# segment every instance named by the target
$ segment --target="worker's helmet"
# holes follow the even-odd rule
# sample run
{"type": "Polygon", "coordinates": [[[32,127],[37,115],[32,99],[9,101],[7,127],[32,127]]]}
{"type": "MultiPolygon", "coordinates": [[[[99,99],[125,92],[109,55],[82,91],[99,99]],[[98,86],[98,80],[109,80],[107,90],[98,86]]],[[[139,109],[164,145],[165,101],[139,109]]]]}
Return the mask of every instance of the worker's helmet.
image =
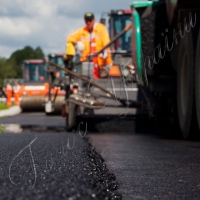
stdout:
{"type": "Polygon", "coordinates": [[[85,13],[84,18],[86,20],[93,20],[94,18],[94,14],[90,12],[86,12],[88,13],[85,13]]]}

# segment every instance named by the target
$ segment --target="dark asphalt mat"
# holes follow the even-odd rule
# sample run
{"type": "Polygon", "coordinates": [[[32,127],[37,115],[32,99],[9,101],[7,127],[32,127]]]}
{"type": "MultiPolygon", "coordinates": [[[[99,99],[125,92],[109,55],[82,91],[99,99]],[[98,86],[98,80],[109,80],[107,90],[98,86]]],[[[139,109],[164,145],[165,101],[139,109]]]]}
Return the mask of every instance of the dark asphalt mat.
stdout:
{"type": "Polygon", "coordinates": [[[41,133],[37,134],[29,133],[14,134],[8,133],[0,135],[0,199],[14,199],[18,200],[31,199],[67,199],[71,200],[80,199],[121,199],[121,195],[117,192],[118,184],[116,180],[115,175],[109,172],[105,164],[103,159],[88,142],[86,137],[81,136],[81,134],[75,134],[59,133],[55,134],[51,133],[41,133]]]}

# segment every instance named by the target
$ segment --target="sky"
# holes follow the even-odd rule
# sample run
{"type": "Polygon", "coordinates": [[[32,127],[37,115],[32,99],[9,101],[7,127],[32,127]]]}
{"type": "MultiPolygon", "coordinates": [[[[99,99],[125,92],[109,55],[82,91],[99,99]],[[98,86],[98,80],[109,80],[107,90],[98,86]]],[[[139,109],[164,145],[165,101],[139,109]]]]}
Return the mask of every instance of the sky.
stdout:
{"type": "Polygon", "coordinates": [[[46,55],[50,53],[61,53],[65,51],[66,37],[84,25],[83,17],[85,12],[93,12],[97,21],[99,21],[102,13],[117,9],[130,9],[131,0],[33,0],[2,0],[0,8],[0,57],[4,57],[9,58],[14,51],[21,49],[28,45],[34,48],[40,46],[46,55]]]}

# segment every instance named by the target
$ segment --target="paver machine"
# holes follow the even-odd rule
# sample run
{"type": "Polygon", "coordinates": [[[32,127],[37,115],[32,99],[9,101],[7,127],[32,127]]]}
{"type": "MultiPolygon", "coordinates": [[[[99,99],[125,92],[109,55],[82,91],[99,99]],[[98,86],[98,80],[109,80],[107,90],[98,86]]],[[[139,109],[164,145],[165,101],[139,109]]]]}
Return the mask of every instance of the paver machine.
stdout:
{"type": "MultiPolygon", "coordinates": [[[[198,55],[200,51],[200,4],[198,0],[193,0],[189,1],[185,0],[143,0],[139,1],[133,1],[131,4],[132,15],[131,13],[131,44],[132,64],[135,68],[137,76],[136,80],[139,89],[142,93],[145,100],[145,106],[138,101],[134,104],[142,106],[147,110],[150,118],[159,123],[161,118],[164,118],[165,129],[171,129],[171,133],[175,134],[180,131],[183,138],[188,139],[194,135],[199,136],[200,124],[200,98],[199,79],[200,60],[198,55]]],[[[66,100],[66,120],[69,128],[74,124],[74,117],[79,112],[77,100],[80,100],[81,104],[86,102],[87,99],[74,95],[74,97],[69,95],[66,100]]],[[[111,40],[113,41],[108,46],[117,45],[117,37],[125,34],[123,32],[111,40]]],[[[107,96],[115,96],[113,92],[107,91],[104,86],[101,90],[105,92],[107,96]]],[[[89,81],[77,76],[66,69],[65,72],[86,82],[89,81]]],[[[92,84],[97,88],[100,88],[99,85],[92,84]]],[[[96,102],[92,100],[90,104],[96,102]]]]}
{"type": "Polygon", "coordinates": [[[158,123],[162,123],[159,119],[163,118],[165,121],[162,121],[164,129],[168,129],[171,134],[181,133],[182,137],[186,139],[195,136],[200,136],[199,132],[200,122],[200,92],[199,87],[200,61],[199,57],[200,49],[200,2],[197,0],[163,0],[151,1],[142,0],[140,1],[132,1],[131,5],[132,11],[132,24],[133,28],[132,35],[132,54],[133,64],[136,68],[139,77],[138,81],[138,85],[143,92],[146,99],[148,110],[151,111],[152,116],[158,123]]]}
{"type": "MultiPolygon", "coordinates": [[[[74,46],[69,44],[66,54],[68,59],[65,62],[65,68],[64,68],[53,62],[49,62],[49,65],[52,65],[59,69],[65,71],[65,76],[63,79],[64,86],[66,91],[66,97],[63,106],[63,113],[66,118],[66,126],[67,130],[72,130],[78,125],[76,119],[77,115],[93,115],[95,110],[102,110],[105,106],[115,110],[115,108],[124,107],[141,107],[142,105],[129,98],[128,97],[128,91],[132,91],[132,85],[135,80],[134,66],[132,64],[130,40],[131,33],[131,11],[116,10],[118,11],[112,11],[107,15],[109,23],[109,30],[111,42],[94,54],[89,56],[86,62],[81,63],[75,51],[74,46]],[[104,51],[107,47],[110,47],[113,60],[113,65],[109,73],[109,78],[105,79],[95,78],[93,73],[94,63],[91,61],[93,57],[97,56],[104,51]],[[119,94],[124,92],[123,96],[119,94]]],[[[102,18],[100,22],[106,24],[106,18],[102,18]]]]}
{"type": "Polygon", "coordinates": [[[119,70],[119,65],[123,65],[126,66],[122,68],[122,71],[123,75],[127,82],[134,82],[136,81],[135,76],[132,76],[135,72],[134,66],[132,64],[132,56],[131,51],[132,53],[131,42],[131,34],[132,30],[130,29],[127,31],[122,31],[131,24],[131,21],[132,11],[127,9],[128,10],[117,9],[119,10],[111,10],[109,13],[103,12],[100,21],[102,23],[108,27],[110,39],[114,41],[115,42],[112,42],[110,46],[112,54],[113,62],[114,62],[110,72],[111,77],[112,76],[121,76],[121,72],[116,72],[121,70],[119,70]],[[116,40],[114,39],[117,38],[116,40]]]}
{"type": "Polygon", "coordinates": [[[20,106],[23,112],[24,111],[44,111],[44,106],[45,98],[47,95],[49,88],[47,78],[47,73],[44,60],[40,59],[37,59],[33,60],[26,60],[24,61],[22,66],[23,72],[23,76],[24,80],[22,85],[21,86],[21,99],[20,106]]]}

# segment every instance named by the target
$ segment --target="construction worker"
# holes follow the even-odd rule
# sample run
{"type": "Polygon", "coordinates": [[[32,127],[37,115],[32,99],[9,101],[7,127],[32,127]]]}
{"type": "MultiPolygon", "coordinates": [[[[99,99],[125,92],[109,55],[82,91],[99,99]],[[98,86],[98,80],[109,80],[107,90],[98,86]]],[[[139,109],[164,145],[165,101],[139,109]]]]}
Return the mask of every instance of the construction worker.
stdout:
{"type": "Polygon", "coordinates": [[[19,102],[20,90],[20,86],[16,81],[14,86],[13,86],[14,100],[15,105],[19,105],[20,103],[19,102]]]}
{"type": "Polygon", "coordinates": [[[10,83],[8,82],[6,86],[6,96],[7,94],[6,104],[7,106],[11,106],[12,90],[12,87],[10,83]]]}
{"type": "MultiPolygon", "coordinates": [[[[72,43],[81,54],[81,58],[80,59],[82,62],[87,60],[87,56],[91,55],[103,48],[106,45],[110,42],[110,40],[106,26],[101,23],[99,23],[95,22],[95,19],[94,14],[89,12],[84,15],[84,18],[86,26],[79,29],[74,33],[70,35],[67,39],[67,44],[72,43]]],[[[97,78],[98,74],[101,78],[105,78],[107,77],[109,72],[112,65],[112,60],[109,48],[105,50],[105,51],[95,58],[93,58],[94,65],[94,74],[97,78]],[[98,69],[100,70],[98,73],[98,69]]]]}
{"type": "Polygon", "coordinates": [[[2,91],[3,92],[3,96],[6,98],[7,98],[6,89],[6,87],[4,85],[2,91]]]}

